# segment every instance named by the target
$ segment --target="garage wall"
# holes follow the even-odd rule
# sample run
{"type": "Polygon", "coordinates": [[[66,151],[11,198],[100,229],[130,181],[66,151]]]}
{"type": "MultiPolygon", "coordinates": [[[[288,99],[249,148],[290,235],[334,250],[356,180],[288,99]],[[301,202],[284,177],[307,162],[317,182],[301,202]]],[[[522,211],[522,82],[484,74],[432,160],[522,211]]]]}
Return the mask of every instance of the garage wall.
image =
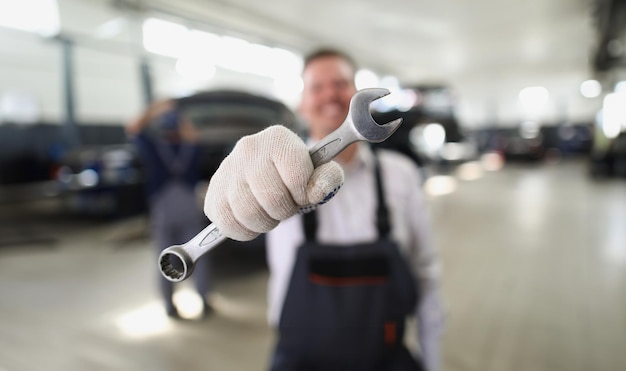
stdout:
{"type": "MultiPolygon", "coordinates": [[[[143,100],[140,71],[140,56],[136,54],[111,53],[105,50],[98,50],[97,45],[82,46],[79,40],[75,45],[74,53],[76,113],[78,122],[82,123],[97,122],[107,122],[116,123],[127,120],[143,109],[143,100]]],[[[59,122],[63,120],[63,106],[64,102],[62,66],[62,52],[60,43],[53,40],[45,40],[25,32],[15,31],[0,28],[0,97],[19,96],[23,100],[28,97],[37,102],[38,121],[59,122]]],[[[239,73],[218,68],[214,77],[208,82],[183,77],[175,72],[175,59],[149,55],[147,59],[152,71],[154,93],[157,98],[186,95],[198,89],[223,88],[237,88],[261,94],[271,94],[273,87],[271,79],[253,75],[239,73]]],[[[10,117],[0,117],[0,121],[12,121],[10,117]]]]}
{"type": "MultiPolygon", "coordinates": [[[[56,43],[45,41],[34,35],[28,33],[0,28],[0,106],[5,114],[16,114],[15,104],[19,101],[28,106],[28,111],[33,111],[34,116],[47,120],[60,121],[63,113],[62,105],[61,60],[61,51],[56,43]]],[[[0,115],[0,120],[4,119],[0,115]]]]}
{"type": "Polygon", "coordinates": [[[458,93],[459,107],[458,111],[462,126],[477,128],[495,124],[502,126],[515,125],[524,120],[531,119],[549,124],[554,124],[565,121],[578,122],[588,122],[594,118],[596,113],[602,106],[602,96],[595,98],[585,98],[580,93],[578,84],[572,84],[572,81],[584,81],[589,77],[577,71],[555,71],[552,75],[542,77],[540,81],[535,78],[515,79],[483,76],[469,77],[460,78],[454,85],[458,93]],[[529,112],[520,103],[518,95],[520,90],[532,86],[543,86],[549,91],[549,99],[543,107],[536,112],[529,112]]]}
{"type": "Polygon", "coordinates": [[[215,74],[209,81],[181,76],[176,71],[176,60],[167,57],[151,56],[149,61],[154,79],[154,86],[155,98],[173,97],[184,96],[199,90],[217,89],[224,88],[239,89],[262,95],[271,95],[273,90],[273,80],[252,74],[244,74],[219,68],[216,68],[215,74]]]}
{"type": "MultiPolygon", "coordinates": [[[[219,69],[210,81],[203,81],[182,76],[175,71],[175,59],[151,54],[144,51],[141,42],[141,20],[114,10],[106,0],[59,0],[59,8],[62,25],[62,35],[74,41],[74,76],[76,119],[79,124],[122,124],[141,112],[144,106],[140,67],[141,58],[146,59],[150,67],[155,98],[160,98],[186,95],[198,90],[214,88],[236,88],[270,96],[273,92],[273,81],[268,78],[219,69]],[[103,37],[99,33],[107,22],[121,18],[124,29],[113,37],[103,37]]],[[[58,40],[46,39],[32,33],[0,27],[0,122],[15,122],[15,109],[6,106],[14,106],[16,101],[25,104],[31,113],[28,121],[61,123],[64,119],[64,105],[62,47],[58,40]]]]}
{"type": "Polygon", "coordinates": [[[131,56],[119,55],[78,47],[75,54],[75,78],[77,117],[77,121],[82,123],[97,122],[108,122],[115,123],[126,120],[139,112],[144,103],[141,92],[140,68],[137,59],[131,56]]]}

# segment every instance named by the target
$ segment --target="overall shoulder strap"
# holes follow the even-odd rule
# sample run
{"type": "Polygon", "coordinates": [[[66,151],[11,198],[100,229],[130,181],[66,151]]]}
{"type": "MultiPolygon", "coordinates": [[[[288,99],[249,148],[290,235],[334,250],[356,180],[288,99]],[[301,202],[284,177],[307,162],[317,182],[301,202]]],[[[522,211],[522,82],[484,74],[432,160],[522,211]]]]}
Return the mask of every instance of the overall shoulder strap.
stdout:
{"type": "Polygon", "coordinates": [[[380,169],[380,163],[378,153],[374,151],[375,174],[377,190],[377,197],[378,201],[377,212],[377,226],[379,238],[385,238],[390,235],[391,227],[389,213],[386,201],[384,194],[384,190],[381,172],[380,169]]]}
{"type": "MultiPolygon", "coordinates": [[[[385,199],[382,178],[380,170],[380,163],[378,157],[378,153],[374,151],[374,166],[377,197],[378,201],[377,212],[377,225],[378,235],[380,239],[388,237],[390,234],[391,228],[388,208],[385,199]]],[[[317,213],[314,210],[303,215],[303,228],[306,241],[315,241],[318,227],[317,213]]]]}

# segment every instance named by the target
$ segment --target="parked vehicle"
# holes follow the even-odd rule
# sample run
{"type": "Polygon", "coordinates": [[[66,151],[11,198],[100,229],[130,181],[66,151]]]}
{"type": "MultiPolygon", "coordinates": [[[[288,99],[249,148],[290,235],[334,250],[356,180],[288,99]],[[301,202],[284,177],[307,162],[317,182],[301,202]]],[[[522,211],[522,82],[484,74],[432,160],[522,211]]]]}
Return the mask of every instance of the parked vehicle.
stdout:
{"type": "MultiPolygon", "coordinates": [[[[64,125],[52,122],[42,122],[26,125],[7,123],[0,126],[0,203],[32,202],[45,198],[58,197],[80,187],[79,177],[70,177],[92,167],[91,163],[98,157],[98,153],[110,152],[111,148],[123,146],[125,139],[123,126],[116,124],[104,124],[94,123],[76,127],[82,143],[79,149],[70,147],[64,137],[64,125]]],[[[87,172],[83,179],[89,178],[91,173],[87,172]]]]}
{"type": "Polygon", "coordinates": [[[569,124],[562,124],[540,125],[535,122],[528,121],[512,127],[483,128],[475,131],[472,135],[476,140],[480,153],[493,152],[501,153],[509,161],[524,161],[531,162],[540,161],[547,157],[556,155],[560,157],[583,155],[590,153],[592,137],[589,125],[583,123],[569,124]]]}
{"type": "Polygon", "coordinates": [[[595,144],[590,156],[590,175],[594,177],[619,177],[626,178],[626,132],[622,132],[615,138],[609,140],[603,144],[595,144]]]}
{"type": "Polygon", "coordinates": [[[253,134],[275,124],[281,124],[301,134],[303,133],[303,128],[292,111],[284,104],[276,100],[244,92],[223,90],[199,93],[191,96],[179,99],[178,104],[183,114],[189,117],[200,134],[200,140],[203,151],[202,168],[202,179],[206,180],[210,178],[226,155],[231,151],[235,143],[243,136],[253,134]]]}
{"type": "Polygon", "coordinates": [[[507,161],[538,161],[543,159],[545,154],[545,149],[544,138],[539,127],[535,129],[525,131],[519,127],[514,127],[510,128],[493,128],[478,130],[475,135],[479,144],[479,149],[482,153],[495,152],[502,154],[507,161]]]}
{"type": "Polygon", "coordinates": [[[403,118],[403,123],[399,128],[390,138],[375,146],[399,151],[412,159],[421,169],[431,165],[442,171],[449,167],[474,159],[477,155],[476,147],[473,141],[463,133],[455,114],[456,106],[453,91],[446,86],[434,85],[419,85],[406,88],[399,92],[394,93],[399,99],[404,100],[402,106],[391,109],[379,109],[373,113],[375,120],[382,123],[395,119],[399,117],[403,118]]]}
{"type": "MultiPolygon", "coordinates": [[[[142,163],[133,145],[125,138],[123,144],[100,146],[94,144],[69,151],[64,157],[56,176],[60,191],[66,194],[67,206],[76,212],[92,215],[108,215],[113,216],[139,213],[146,210],[146,202],[144,193],[142,163]]],[[[237,141],[243,136],[255,133],[271,125],[280,123],[296,131],[300,131],[295,114],[285,105],[272,99],[244,92],[220,90],[200,93],[178,99],[177,104],[182,113],[190,118],[199,133],[202,157],[200,161],[200,179],[207,182],[237,141]]]]}

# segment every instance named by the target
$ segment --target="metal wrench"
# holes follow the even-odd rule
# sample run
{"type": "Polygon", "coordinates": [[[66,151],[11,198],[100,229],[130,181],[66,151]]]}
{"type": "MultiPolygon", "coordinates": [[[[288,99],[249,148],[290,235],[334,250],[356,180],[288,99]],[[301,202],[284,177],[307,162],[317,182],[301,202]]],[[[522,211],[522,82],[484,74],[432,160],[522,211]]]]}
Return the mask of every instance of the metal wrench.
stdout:
{"type": "MultiPolygon", "coordinates": [[[[388,138],[395,132],[402,122],[400,118],[381,126],[374,121],[369,110],[370,103],[389,94],[388,89],[376,88],[359,90],[351,99],[349,111],[347,117],[340,127],[308,150],[315,168],[330,161],[349,145],[357,141],[382,142],[388,138]]],[[[159,257],[159,267],[163,276],[173,282],[178,282],[186,279],[192,274],[195,262],[202,256],[223,242],[226,238],[219,230],[215,224],[210,224],[185,244],[171,246],[162,251],[159,257]]]]}

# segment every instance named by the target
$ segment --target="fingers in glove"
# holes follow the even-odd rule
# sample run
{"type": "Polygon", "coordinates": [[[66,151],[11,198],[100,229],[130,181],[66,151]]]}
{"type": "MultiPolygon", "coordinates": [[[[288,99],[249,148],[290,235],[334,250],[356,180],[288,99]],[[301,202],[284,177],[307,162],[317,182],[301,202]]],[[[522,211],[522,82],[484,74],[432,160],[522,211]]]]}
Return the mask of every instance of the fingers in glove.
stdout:
{"type": "Polygon", "coordinates": [[[232,192],[228,194],[229,204],[231,207],[232,213],[237,222],[248,230],[258,233],[264,233],[270,231],[278,225],[279,221],[273,218],[265,211],[252,192],[248,184],[243,182],[236,185],[232,192]]]}
{"type": "Polygon", "coordinates": [[[211,179],[205,202],[205,213],[221,230],[225,236],[238,240],[251,240],[260,233],[273,229],[278,223],[296,213],[298,208],[326,202],[336,193],[343,180],[343,173],[337,163],[329,163],[314,170],[308,149],[302,140],[294,133],[282,126],[273,126],[253,135],[240,139],[231,153],[227,156],[211,179]]]}
{"type": "Polygon", "coordinates": [[[257,237],[259,233],[249,229],[237,220],[233,211],[229,203],[226,198],[221,198],[207,205],[210,205],[205,208],[205,213],[218,227],[222,234],[234,240],[241,241],[249,241],[257,237]],[[213,218],[212,218],[208,215],[213,215],[213,218]]]}
{"type": "Polygon", "coordinates": [[[306,187],[307,201],[309,205],[320,205],[330,200],[337,192],[343,183],[344,177],[343,171],[339,164],[333,161],[332,161],[316,168],[313,173],[306,187]]]}
{"type": "Polygon", "coordinates": [[[261,175],[260,171],[255,171],[248,179],[249,188],[255,198],[270,217],[276,220],[283,220],[288,218],[295,214],[298,208],[291,195],[291,193],[283,182],[281,177],[275,167],[269,167],[261,175]]]}
{"type": "Polygon", "coordinates": [[[257,237],[258,233],[251,230],[237,220],[232,210],[229,199],[224,191],[225,188],[228,184],[228,177],[218,176],[214,176],[211,180],[205,199],[204,208],[205,215],[214,223],[218,226],[223,235],[227,236],[232,239],[240,241],[246,241],[251,240],[257,237]]]}
{"type": "Polygon", "coordinates": [[[297,135],[286,128],[281,126],[275,126],[267,129],[271,135],[280,138],[281,147],[270,151],[271,155],[271,159],[282,182],[289,191],[294,201],[297,205],[303,205],[307,203],[306,186],[314,170],[308,149],[303,141],[297,135]]]}

